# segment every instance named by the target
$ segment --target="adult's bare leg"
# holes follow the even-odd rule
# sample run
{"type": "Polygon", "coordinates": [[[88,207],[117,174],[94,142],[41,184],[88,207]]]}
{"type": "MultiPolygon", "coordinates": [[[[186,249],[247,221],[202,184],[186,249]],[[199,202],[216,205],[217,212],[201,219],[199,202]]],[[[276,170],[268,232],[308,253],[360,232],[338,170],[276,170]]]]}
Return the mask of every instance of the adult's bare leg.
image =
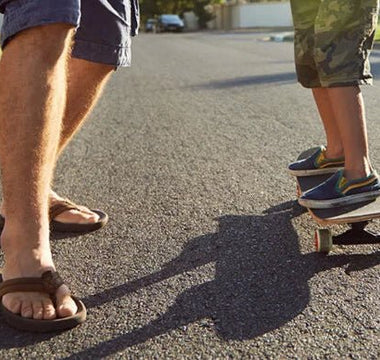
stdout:
{"type": "MultiPolygon", "coordinates": [[[[74,58],[70,58],[68,64],[69,73],[67,95],[67,102],[66,109],[62,124],[62,129],[60,141],[58,149],[58,157],[82,125],[97,102],[107,81],[114,70],[114,66],[102,64],[74,58]]],[[[62,213],[54,219],[61,222],[76,223],[94,223],[99,220],[99,216],[91,211],[87,208],[81,206],[81,211],[75,210],[69,210],[62,213]]],[[[52,204],[64,200],[57,194],[51,190],[50,195],[50,200],[52,204]]]]}
{"type": "Polygon", "coordinates": [[[115,66],[92,62],[86,60],[74,58],[70,58],[68,64],[69,73],[67,95],[67,104],[62,124],[62,131],[58,151],[59,156],[80,127],[97,102],[107,81],[115,68],[115,66]]]}
{"type": "MultiPolygon", "coordinates": [[[[66,97],[67,77],[67,62],[73,31],[68,24],[53,24],[26,30],[15,36],[5,48],[0,64],[0,157],[1,166],[4,208],[6,222],[1,237],[1,244],[5,257],[3,276],[5,280],[21,277],[31,277],[40,276],[44,271],[54,269],[49,241],[48,198],[57,153],[66,97]]],[[[4,296],[2,300],[5,307],[11,311],[25,317],[39,319],[49,319],[71,315],[76,312],[76,305],[70,296],[69,289],[63,285],[58,290],[56,308],[46,294],[38,293],[11,293],[4,296]]]]}
{"type": "MultiPolygon", "coordinates": [[[[63,119],[59,146],[57,152],[59,157],[65,148],[84,122],[91,111],[96,104],[110,76],[114,70],[114,66],[69,57],[68,63],[68,78],[66,107],[63,119]]],[[[55,220],[68,223],[94,223],[99,220],[99,216],[81,205],[80,210],[69,210],[62,213],[55,217],[55,220]]],[[[51,189],[49,197],[52,205],[66,200],[60,196],[51,189]]],[[[0,213],[4,214],[3,206],[0,213]]]]}

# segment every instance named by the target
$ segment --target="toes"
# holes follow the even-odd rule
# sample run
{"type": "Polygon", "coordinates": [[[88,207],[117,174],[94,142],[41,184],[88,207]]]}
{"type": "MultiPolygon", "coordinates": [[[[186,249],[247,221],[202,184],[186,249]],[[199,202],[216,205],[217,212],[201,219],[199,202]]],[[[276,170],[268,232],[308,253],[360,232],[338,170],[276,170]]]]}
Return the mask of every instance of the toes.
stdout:
{"type": "Polygon", "coordinates": [[[43,302],[43,319],[47,320],[51,320],[56,318],[56,311],[52,302],[50,299],[44,299],[43,302]]]}
{"type": "Polygon", "coordinates": [[[43,319],[44,315],[44,309],[42,301],[35,301],[32,303],[33,315],[33,319],[39,320],[43,319]]]}
{"type": "Polygon", "coordinates": [[[76,314],[78,310],[78,308],[75,302],[71,296],[68,288],[66,285],[62,285],[58,290],[56,294],[56,308],[51,299],[46,294],[38,293],[30,293],[26,294],[22,293],[14,293],[3,295],[2,302],[4,307],[14,314],[20,314],[22,317],[37,320],[51,320],[58,317],[61,318],[72,316],[76,314]]]}
{"type": "Polygon", "coordinates": [[[95,223],[99,221],[101,217],[97,214],[86,208],[81,208],[79,209],[74,209],[68,210],[56,216],[55,219],[57,221],[72,223],[95,223]]]}
{"type": "Polygon", "coordinates": [[[95,223],[98,222],[100,218],[99,215],[91,212],[92,213],[87,213],[89,214],[85,217],[87,217],[87,221],[95,223]]]}
{"type": "Polygon", "coordinates": [[[22,304],[21,300],[18,299],[8,295],[4,295],[3,299],[3,303],[4,307],[10,311],[15,314],[20,314],[21,312],[21,304],[22,304]]]}
{"type": "Polygon", "coordinates": [[[77,310],[77,306],[71,296],[67,295],[59,299],[59,304],[57,307],[57,312],[59,317],[66,317],[71,316],[76,314],[77,310]]]}
{"type": "Polygon", "coordinates": [[[21,305],[21,316],[27,318],[32,318],[33,316],[33,311],[32,302],[30,301],[24,300],[21,305]]]}
{"type": "Polygon", "coordinates": [[[70,294],[70,292],[67,286],[63,284],[58,290],[56,295],[57,301],[57,316],[60,317],[66,317],[70,316],[75,315],[78,309],[76,304],[74,300],[72,298],[70,294]]]}
{"type": "Polygon", "coordinates": [[[80,207],[80,211],[77,210],[73,210],[73,214],[75,214],[79,217],[82,217],[82,221],[89,222],[95,222],[99,221],[100,218],[99,215],[93,212],[89,209],[85,207],[80,207]]]}
{"type": "Polygon", "coordinates": [[[55,308],[51,299],[42,294],[35,293],[35,294],[8,294],[3,297],[3,305],[10,311],[15,314],[19,314],[23,317],[28,318],[32,318],[37,320],[46,319],[53,319],[57,317],[55,308]]]}
{"type": "Polygon", "coordinates": [[[77,306],[76,304],[70,296],[67,296],[57,308],[57,312],[59,317],[68,317],[76,314],[77,310],[77,306]]]}

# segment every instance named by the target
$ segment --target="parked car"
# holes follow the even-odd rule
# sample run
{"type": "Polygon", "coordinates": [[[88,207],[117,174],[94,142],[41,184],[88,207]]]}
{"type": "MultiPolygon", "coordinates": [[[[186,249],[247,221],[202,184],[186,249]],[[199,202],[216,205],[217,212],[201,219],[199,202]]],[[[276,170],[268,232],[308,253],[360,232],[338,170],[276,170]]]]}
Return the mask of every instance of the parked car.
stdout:
{"type": "Polygon", "coordinates": [[[170,14],[163,14],[165,15],[160,15],[157,20],[157,22],[156,29],[157,27],[157,32],[172,31],[178,32],[182,32],[184,28],[184,23],[180,18],[178,15],[170,14]]]}
{"type": "Polygon", "coordinates": [[[146,21],[145,28],[145,32],[154,32],[156,31],[156,27],[157,21],[156,19],[149,19],[146,21]]]}

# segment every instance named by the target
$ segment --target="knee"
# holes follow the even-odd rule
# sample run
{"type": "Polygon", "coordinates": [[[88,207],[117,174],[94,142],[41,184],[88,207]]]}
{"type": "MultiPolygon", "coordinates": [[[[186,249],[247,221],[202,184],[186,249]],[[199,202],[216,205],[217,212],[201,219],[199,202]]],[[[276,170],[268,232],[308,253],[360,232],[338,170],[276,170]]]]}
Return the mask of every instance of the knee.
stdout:
{"type": "Polygon", "coordinates": [[[92,61],[76,58],[75,57],[70,60],[70,71],[74,77],[78,76],[81,77],[85,74],[87,79],[92,78],[98,80],[102,80],[100,79],[106,78],[115,71],[115,65],[109,65],[101,63],[97,63],[92,61]]]}
{"type": "Polygon", "coordinates": [[[94,71],[94,74],[98,74],[96,75],[100,78],[106,78],[111,74],[115,72],[115,66],[111,65],[96,63],[92,65],[96,65],[92,67],[94,71]]]}
{"type": "Polygon", "coordinates": [[[68,24],[60,23],[33,27],[22,31],[12,38],[5,48],[5,51],[13,49],[26,55],[41,58],[41,61],[48,62],[55,62],[63,53],[67,52],[70,47],[74,32],[74,27],[68,24]]]}

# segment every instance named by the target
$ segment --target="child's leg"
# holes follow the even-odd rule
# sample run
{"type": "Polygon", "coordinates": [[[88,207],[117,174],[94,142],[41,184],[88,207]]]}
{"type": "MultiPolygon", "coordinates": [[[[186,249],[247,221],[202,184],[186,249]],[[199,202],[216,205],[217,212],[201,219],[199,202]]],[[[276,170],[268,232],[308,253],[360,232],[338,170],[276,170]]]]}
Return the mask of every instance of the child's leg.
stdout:
{"type": "Polygon", "coordinates": [[[333,107],[331,103],[329,94],[328,89],[320,87],[312,89],[313,94],[324,128],[326,135],[327,144],[326,151],[326,158],[338,158],[344,156],[344,150],[342,142],[339,128],[337,124],[333,107]]]}
{"type": "Polygon", "coordinates": [[[359,86],[344,87],[328,88],[327,90],[331,103],[334,104],[333,109],[337,126],[343,143],[345,159],[345,169],[344,176],[349,180],[366,177],[371,173],[371,167],[369,159],[367,135],[364,104],[362,94],[359,86]]]}
{"type": "Polygon", "coordinates": [[[294,39],[295,63],[298,81],[304,87],[313,89],[313,94],[325,129],[327,141],[327,148],[321,147],[313,154],[309,158],[291,163],[288,168],[290,173],[297,176],[304,176],[329,173],[333,173],[342,168],[344,163],[343,152],[343,148],[331,103],[326,89],[322,87],[319,77],[318,68],[315,59],[315,24],[322,4],[322,0],[291,0],[291,6],[293,18],[295,38],[294,39]]]}
{"type": "MultiPolygon", "coordinates": [[[[299,200],[301,205],[313,208],[321,208],[339,206],[372,200],[380,195],[380,180],[376,173],[372,170],[369,159],[364,104],[359,85],[373,83],[368,58],[372,45],[376,28],[379,0],[363,0],[359,1],[345,0],[329,0],[320,2],[318,14],[315,20],[314,53],[314,59],[321,86],[325,88],[333,115],[332,118],[339,133],[345,156],[345,171],[339,171],[325,182],[303,194],[299,200]]],[[[326,120],[329,114],[323,115],[325,125],[330,123],[326,120]]],[[[320,110],[325,110],[322,99],[320,110]]],[[[326,132],[331,132],[327,127],[326,132]]]]}
{"type": "Polygon", "coordinates": [[[321,87],[317,65],[315,61],[315,24],[322,4],[322,0],[291,0],[291,4],[295,34],[294,48],[295,50],[295,63],[298,80],[304,87],[313,89],[313,94],[325,129],[327,141],[327,148],[324,155],[329,158],[340,158],[343,154],[343,148],[341,142],[339,133],[327,90],[321,87]]]}
{"type": "Polygon", "coordinates": [[[326,156],[329,158],[337,158],[344,155],[345,159],[345,177],[349,180],[365,177],[369,175],[371,171],[371,167],[369,159],[364,102],[359,86],[351,86],[349,87],[323,88],[314,88],[313,93],[325,130],[327,142],[326,156]]]}
{"type": "Polygon", "coordinates": [[[349,0],[333,0],[322,2],[315,23],[315,59],[320,80],[329,98],[336,128],[340,134],[340,139],[343,145],[345,156],[345,177],[350,180],[367,176],[371,171],[368,155],[368,146],[364,104],[361,92],[358,85],[372,83],[368,56],[371,49],[377,20],[378,0],[353,1],[349,0]]]}

